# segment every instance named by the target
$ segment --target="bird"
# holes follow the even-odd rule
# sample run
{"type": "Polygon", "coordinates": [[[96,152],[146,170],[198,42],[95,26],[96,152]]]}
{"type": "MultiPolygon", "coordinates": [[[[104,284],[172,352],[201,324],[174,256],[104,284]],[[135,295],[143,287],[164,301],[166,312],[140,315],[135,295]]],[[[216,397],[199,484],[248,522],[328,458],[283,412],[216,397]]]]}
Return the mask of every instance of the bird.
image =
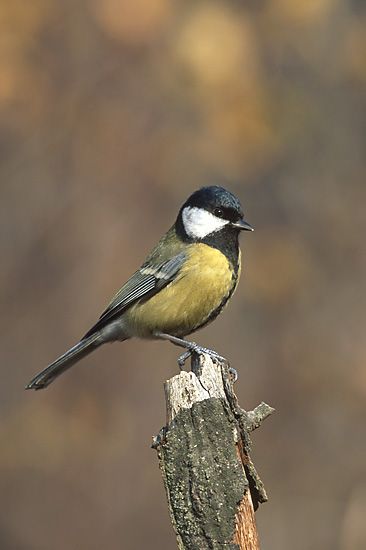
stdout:
{"type": "Polygon", "coordinates": [[[217,352],[190,341],[186,337],[214,320],[229,301],[237,287],[241,271],[241,254],[239,246],[239,234],[243,231],[253,231],[253,227],[245,220],[239,199],[229,191],[219,185],[211,185],[199,189],[189,196],[180,209],[175,222],[147,257],[143,264],[127,281],[115,295],[98,320],[77,343],[32,379],[25,388],[38,390],[45,388],[70,367],[105,343],[128,340],[133,337],[156,340],[166,340],[184,349],[178,360],[179,367],[183,368],[186,360],[193,354],[209,354],[212,358],[223,359],[217,352]]]}

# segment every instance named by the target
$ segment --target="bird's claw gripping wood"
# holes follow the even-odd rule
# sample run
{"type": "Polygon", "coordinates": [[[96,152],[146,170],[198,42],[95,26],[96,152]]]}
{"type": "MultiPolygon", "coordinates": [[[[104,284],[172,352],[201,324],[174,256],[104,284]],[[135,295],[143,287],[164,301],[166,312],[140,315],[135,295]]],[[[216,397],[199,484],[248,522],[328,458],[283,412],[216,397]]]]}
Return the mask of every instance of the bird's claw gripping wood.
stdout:
{"type": "Polygon", "coordinates": [[[227,359],[220,355],[215,351],[208,348],[203,347],[196,343],[171,335],[159,332],[157,332],[153,335],[157,338],[170,341],[173,344],[186,349],[184,353],[179,356],[178,361],[179,369],[180,367],[181,371],[184,366],[185,362],[192,354],[203,355],[209,355],[212,359],[223,363],[228,364],[227,359]]]}
{"type": "Polygon", "coordinates": [[[229,366],[228,369],[230,375],[232,379],[232,382],[235,383],[238,379],[238,373],[236,369],[232,367],[229,366]]]}
{"type": "Polygon", "coordinates": [[[215,351],[201,346],[194,342],[189,342],[190,346],[184,353],[179,356],[178,361],[178,367],[182,370],[187,359],[193,355],[193,354],[202,355],[206,354],[210,356],[214,360],[225,363],[228,363],[227,359],[220,355],[215,351]]]}
{"type": "Polygon", "coordinates": [[[238,380],[238,373],[236,369],[229,366],[228,360],[224,357],[220,355],[215,351],[201,346],[193,342],[192,343],[192,348],[188,350],[179,356],[178,361],[179,370],[183,370],[186,360],[194,354],[196,354],[199,356],[207,354],[213,360],[227,365],[230,376],[233,384],[238,380]]]}

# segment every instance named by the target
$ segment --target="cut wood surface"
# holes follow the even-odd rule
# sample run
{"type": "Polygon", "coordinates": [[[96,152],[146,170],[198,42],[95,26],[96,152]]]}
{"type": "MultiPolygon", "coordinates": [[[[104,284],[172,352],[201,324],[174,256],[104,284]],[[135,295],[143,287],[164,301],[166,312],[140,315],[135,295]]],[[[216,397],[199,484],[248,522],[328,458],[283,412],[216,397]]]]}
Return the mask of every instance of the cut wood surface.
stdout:
{"type": "Polygon", "coordinates": [[[193,358],[191,372],[182,371],[164,384],[167,414],[167,424],[154,439],[153,446],[157,450],[168,502],[171,519],[177,536],[178,548],[184,550],[221,549],[259,550],[259,544],[254,512],[260,503],[267,500],[266,492],[250,458],[250,433],[274,410],[263,402],[252,411],[247,412],[239,407],[227,364],[214,361],[207,355],[193,358]]]}

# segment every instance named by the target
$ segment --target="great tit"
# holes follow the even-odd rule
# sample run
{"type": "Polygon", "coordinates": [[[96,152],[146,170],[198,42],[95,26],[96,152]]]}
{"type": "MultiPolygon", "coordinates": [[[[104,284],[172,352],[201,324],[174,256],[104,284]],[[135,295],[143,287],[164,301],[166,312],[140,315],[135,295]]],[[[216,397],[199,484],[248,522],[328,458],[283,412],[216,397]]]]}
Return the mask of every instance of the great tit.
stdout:
{"type": "Polygon", "coordinates": [[[181,208],[174,224],[162,238],[141,266],[116,294],[97,322],[80,341],[31,380],[26,389],[41,389],[46,387],[71,366],[103,344],[116,341],[123,341],[133,337],[167,340],[187,350],[179,357],[178,364],[182,367],[186,359],[193,353],[207,353],[214,357],[220,357],[216,352],[185,340],[186,336],[214,320],[234,293],[240,276],[241,261],[238,237],[242,230],[253,231],[252,225],[245,221],[239,200],[230,192],[219,186],[210,186],[199,189],[188,198],[181,208]]]}

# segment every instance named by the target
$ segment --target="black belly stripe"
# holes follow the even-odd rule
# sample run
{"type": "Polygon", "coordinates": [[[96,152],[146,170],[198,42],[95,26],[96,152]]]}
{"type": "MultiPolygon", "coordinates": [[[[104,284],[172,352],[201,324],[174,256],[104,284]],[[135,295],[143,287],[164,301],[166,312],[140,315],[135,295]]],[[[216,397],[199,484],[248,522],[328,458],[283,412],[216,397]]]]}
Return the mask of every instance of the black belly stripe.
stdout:
{"type": "Polygon", "coordinates": [[[236,288],[238,281],[238,275],[239,263],[237,266],[236,272],[233,272],[232,279],[232,286],[229,293],[225,296],[219,306],[214,310],[211,313],[203,322],[194,328],[194,331],[198,330],[202,328],[211,322],[215,320],[215,319],[220,313],[230,299],[232,295],[236,288]]]}
{"type": "MultiPolygon", "coordinates": [[[[239,231],[228,225],[223,227],[220,231],[210,234],[206,237],[197,241],[200,242],[218,250],[225,255],[231,266],[232,270],[232,285],[230,291],[222,300],[219,306],[210,313],[210,315],[194,328],[190,331],[193,332],[205,326],[214,320],[220,313],[231,297],[236,288],[240,271],[239,248],[239,231]]],[[[188,238],[179,220],[177,223],[177,235],[184,241],[192,242],[192,239],[188,238]]]]}
{"type": "Polygon", "coordinates": [[[230,291],[223,299],[220,305],[214,310],[211,313],[203,322],[194,329],[195,330],[202,328],[214,320],[220,313],[231,297],[237,286],[240,266],[239,261],[239,251],[238,232],[233,233],[232,229],[228,225],[226,230],[225,226],[220,232],[218,232],[207,236],[202,242],[212,247],[217,249],[226,256],[233,270],[232,275],[232,285],[230,291]]]}

